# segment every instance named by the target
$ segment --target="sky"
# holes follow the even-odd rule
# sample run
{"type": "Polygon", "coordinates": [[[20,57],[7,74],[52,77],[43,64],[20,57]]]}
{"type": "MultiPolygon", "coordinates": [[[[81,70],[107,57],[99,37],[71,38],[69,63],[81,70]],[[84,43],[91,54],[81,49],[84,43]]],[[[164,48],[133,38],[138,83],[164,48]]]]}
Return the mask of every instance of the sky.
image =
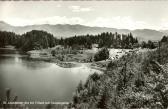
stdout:
{"type": "Polygon", "coordinates": [[[164,30],[168,29],[168,1],[0,1],[0,20],[5,22],[14,26],[21,26],[41,24],[79,24],[89,26],[108,27],[122,29],[132,29],[130,30],[139,29],[147,29],[164,30]]]}

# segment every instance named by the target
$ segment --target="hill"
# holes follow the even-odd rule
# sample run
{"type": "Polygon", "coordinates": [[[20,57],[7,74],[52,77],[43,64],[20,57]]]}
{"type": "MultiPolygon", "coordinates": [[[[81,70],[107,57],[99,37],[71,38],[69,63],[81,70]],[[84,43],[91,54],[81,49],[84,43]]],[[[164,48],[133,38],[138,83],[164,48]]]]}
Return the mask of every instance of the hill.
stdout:
{"type": "Polygon", "coordinates": [[[75,93],[73,97],[73,103],[72,107],[80,108],[84,105],[92,109],[155,109],[168,109],[168,91],[167,87],[168,83],[168,59],[167,54],[168,56],[168,51],[167,47],[168,47],[167,41],[168,37],[165,37],[166,40],[162,40],[160,48],[153,50],[149,50],[144,52],[134,53],[127,54],[116,60],[111,61],[107,66],[106,70],[101,74],[95,73],[90,75],[85,83],[80,82],[77,87],[75,93]]]}
{"type": "Polygon", "coordinates": [[[117,32],[121,34],[126,34],[130,32],[134,33],[133,34],[133,36],[138,37],[138,39],[143,40],[160,40],[162,36],[168,34],[168,33],[164,31],[160,31],[148,29],[139,29],[135,30],[121,29],[112,28],[102,27],[91,27],[82,25],[78,25],[62,24],[53,25],[47,24],[38,25],[20,26],[13,26],[6,23],[2,21],[0,21],[0,30],[2,31],[6,31],[15,32],[17,34],[22,34],[32,30],[40,30],[47,31],[47,32],[52,34],[56,37],[58,38],[63,37],[69,37],[77,35],[82,35],[91,34],[93,35],[98,34],[104,32],[117,32]]]}

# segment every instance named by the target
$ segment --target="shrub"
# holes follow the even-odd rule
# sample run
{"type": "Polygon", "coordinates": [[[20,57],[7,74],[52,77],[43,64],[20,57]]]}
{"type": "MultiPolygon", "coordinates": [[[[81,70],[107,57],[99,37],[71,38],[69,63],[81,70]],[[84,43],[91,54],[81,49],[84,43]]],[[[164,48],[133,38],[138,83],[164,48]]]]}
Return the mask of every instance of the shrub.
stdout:
{"type": "Polygon", "coordinates": [[[109,50],[106,48],[102,48],[99,52],[95,54],[94,59],[94,61],[99,61],[104,60],[109,58],[109,50]]]}

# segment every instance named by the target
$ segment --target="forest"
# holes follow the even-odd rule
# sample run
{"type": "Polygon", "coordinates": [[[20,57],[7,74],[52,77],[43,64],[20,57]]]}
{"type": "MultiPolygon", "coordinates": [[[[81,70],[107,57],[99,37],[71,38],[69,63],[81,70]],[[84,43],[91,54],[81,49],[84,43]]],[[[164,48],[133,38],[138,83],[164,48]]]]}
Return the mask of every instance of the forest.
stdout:
{"type": "Polygon", "coordinates": [[[0,46],[2,47],[6,45],[12,45],[24,51],[35,50],[53,47],[57,45],[61,45],[65,47],[65,48],[70,47],[73,49],[91,49],[93,44],[97,44],[98,46],[98,48],[106,47],[107,48],[116,48],[129,49],[141,47],[144,48],[156,48],[152,41],[144,42],[140,43],[136,37],[133,37],[132,33],[126,34],[120,34],[116,32],[114,33],[108,32],[104,32],[100,34],[96,35],[88,35],[90,34],[85,35],[75,36],[67,38],[61,38],[59,39],[55,38],[52,34],[48,33],[45,31],[35,30],[33,30],[31,31],[21,35],[18,35],[12,32],[2,31],[0,31],[0,46]]]}
{"type": "Polygon", "coordinates": [[[92,44],[98,44],[99,49],[100,48],[104,47],[111,48],[127,48],[125,49],[132,48],[137,44],[138,44],[138,39],[133,37],[132,33],[126,34],[118,34],[117,32],[113,34],[114,33],[108,32],[103,32],[103,33],[96,35],[91,35],[87,34],[87,35],[76,36],[68,38],[62,39],[60,40],[60,44],[62,45],[75,47],[76,45],[86,48],[90,49],[92,46],[92,44]]]}
{"type": "Polygon", "coordinates": [[[168,56],[167,58],[168,52],[168,37],[164,36],[160,42],[160,46],[155,50],[137,54],[135,53],[125,55],[118,60],[112,61],[108,64],[107,69],[103,74],[99,74],[95,73],[89,76],[85,83],[80,82],[76,89],[76,93],[73,98],[73,102],[72,102],[71,106],[76,108],[80,108],[84,105],[87,105],[89,109],[141,109],[139,108],[148,109],[167,109],[168,107],[168,56]]]}
{"type": "Polygon", "coordinates": [[[20,37],[20,36],[12,32],[0,31],[0,47],[4,47],[6,45],[16,45],[18,40],[20,37]]]}

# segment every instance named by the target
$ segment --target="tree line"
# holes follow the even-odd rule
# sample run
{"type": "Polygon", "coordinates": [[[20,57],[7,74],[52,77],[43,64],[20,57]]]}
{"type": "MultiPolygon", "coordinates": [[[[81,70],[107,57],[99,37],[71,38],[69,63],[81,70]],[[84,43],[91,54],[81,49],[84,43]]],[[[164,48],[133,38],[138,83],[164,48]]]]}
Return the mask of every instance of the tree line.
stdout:
{"type": "Polygon", "coordinates": [[[104,47],[111,48],[109,47],[114,48],[126,48],[124,49],[133,48],[137,43],[138,45],[138,39],[133,37],[132,33],[126,34],[120,34],[116,32],[115,33],[107,32],[103,32],[103,33],[96,35],[88,35],[90,34],[84,35],[76,36],[68,38],[63,39],[62,37],[60,40],[60,44],[66,46],[70,46],[75,48],[77,46],[83,48],[88,48],[88,49],[92,48],[92,44],[98,44],[99,49],[100,48],[104,47]]]}
{"type": "Polygon", "coordinates": [[[4,47],[6,45],[12,45],[24,51],[27,51],[37,49],[41,49],[51,47],[53,47],[58,44],[58,40],[51,34],[44,31],[33,30],[31,31],[21,35],[18,35],[12,32],[0,31],[0,47],[4,47]]]}
{"type": "Polygon", "coordinates": [[[13,32],[0,31],[0,47],[4,47],[6,45],[16,45],[17,44],[17,40],[18,40],[20,36],[16,34],[13,32]]]}
{"type": "Polygon", "coordinates": [[[25,51],[28,51],[34,49],[32,50],[39,49],[50,48],[55,46],[56,44],[57,46],[57,39],[51,34],[44,31],[41,31],[33,30],[24,34],[17,40],[17,44],[16,47],[19,48],[20,48],[25,51]]]}
{"type": "Polygon", "coordinates": [[[147,48],[156,48],[156,47],[152,41],[148,41],[148,43],[145,42],[139,43],[137,38],[135,37],[133,37],[132,33],[126,34],[120,34],[116,32],[114,33],[108,32],[104,32],[100,34],[96,35],[92,35],[86,34],[88,35],[83,35],[75,36],[67,38],[62,38],[58,39],[56,38],[51,34],[41,30],[32,30],[32,31],[24,33],[25,34],[19,35],[12,32],[2,31],[0,31],[0,46],[2,47],[6,45],[13,45],[25,51],[37,49],[41,49],[51,47],[53,47],[57,45],[61,45],[65,47],[65,48],[70,47],[74,49],[91,49],[93,44],[96,44],[98,48],[104,48],[102,47],[111,48],[116,48],[129,49],[138,47],[147,48]]]}

